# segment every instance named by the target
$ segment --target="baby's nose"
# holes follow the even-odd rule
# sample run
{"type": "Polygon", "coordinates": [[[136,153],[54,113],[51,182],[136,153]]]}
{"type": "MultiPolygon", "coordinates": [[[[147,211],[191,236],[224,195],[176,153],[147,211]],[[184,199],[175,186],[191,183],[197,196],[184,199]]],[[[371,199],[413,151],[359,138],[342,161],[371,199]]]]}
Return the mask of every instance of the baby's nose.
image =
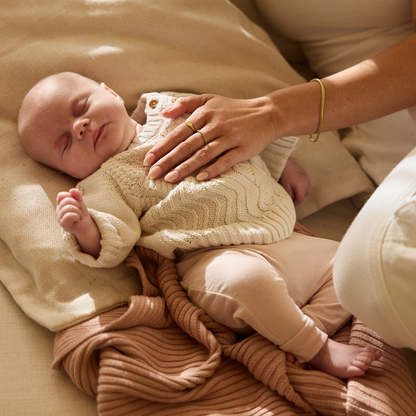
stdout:
{"type": "Polygon", "coordinates": [[[78,120],[75,122],[74,129],[77,138],[80,140],[81,140],[84,138],[86,129],[87,129],[88,123],[86,120],[78,120]]]}

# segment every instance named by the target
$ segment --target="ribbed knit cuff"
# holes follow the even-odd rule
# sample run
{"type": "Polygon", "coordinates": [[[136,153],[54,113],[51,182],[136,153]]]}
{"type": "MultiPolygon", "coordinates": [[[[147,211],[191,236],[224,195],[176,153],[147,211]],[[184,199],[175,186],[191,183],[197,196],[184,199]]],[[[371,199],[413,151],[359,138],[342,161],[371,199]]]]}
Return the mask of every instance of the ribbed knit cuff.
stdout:
{"type": "Polygon", "coordinates": [[[266,147],[260,154],[261,158],[265,163],[271,174],[277,182],[280,178],[283,170],[286,164],[289,157],[296,151],[300,144],[300,139],[296,137],[284,137],[277,140],[266,147]]]}
{"type": "Polygon", "coordinates": [[[101,234],[101,249],[99,257],[96,259],[90,255],[82,252],[80,247],[74,235],[63,230],[64,243],[75,259],[90,267],[100,268],[111,267],[115,266],[115,262],[120,264],[123,259],[121,257],[119,262],[116,257],[120,257],[120,253],[122,248],[122,242],[115,227],[106,219],[104,215],[94,210],[90,210],[90,213],[97,225],[101,234]]]}

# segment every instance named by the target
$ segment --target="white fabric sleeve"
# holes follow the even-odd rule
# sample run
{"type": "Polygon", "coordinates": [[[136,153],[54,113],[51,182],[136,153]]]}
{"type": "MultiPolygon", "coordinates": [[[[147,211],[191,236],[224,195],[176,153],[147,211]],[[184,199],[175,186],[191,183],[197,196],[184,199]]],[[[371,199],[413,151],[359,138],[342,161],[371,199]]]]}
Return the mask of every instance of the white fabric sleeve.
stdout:
{"type": "Polygon", "coordinates": [[[260,154],[261,158],[265,163],[271,174],[276,181],[279,181],[280,177],[289,157],[296,151],[300,144],[300,139],[296,137],[284,137],[277,140],[266,147],[260,154]]]}
{"type": "Polygon", "coordinates": [[[64,242],[75,259],[88,266],[98,268],[109,268],[119,265],[128,255],[139,239],[141,234],[141,229],[137,213],[129,206],[118,188],[108,180],[104,180],[101,176],[98,181],[86,179],[78,185],[83,195],[84,200],[91,216],[95,222],[101,234],[101,251],[97,259],[90,255],[82,252],[80,247],[74,235],[63,230],[64,238],[64,242]]]}

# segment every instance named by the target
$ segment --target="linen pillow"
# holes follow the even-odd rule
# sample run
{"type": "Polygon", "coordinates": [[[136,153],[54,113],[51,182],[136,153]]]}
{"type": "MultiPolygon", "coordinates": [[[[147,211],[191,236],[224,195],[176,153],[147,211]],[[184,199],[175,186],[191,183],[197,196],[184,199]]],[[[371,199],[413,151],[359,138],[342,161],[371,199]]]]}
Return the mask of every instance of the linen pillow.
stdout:
{"type": "MultiPolygon", "coordinates": [[[[211,92],[233,97],[246,98],[262,95],[276,89],[305,81],[284,60],[264,31],[252,22],[230,2],[223,0],[200,1],[182,0],[171,2],[160,0],[89,0],[57,1],[40,0],[23,9],[17,1],[2,6],[0,61],[2,72],[0,79],[0,139],[3,147],[0,156],[0,186],[2,197],[2,208],[0,218],[0,278],[15,300],[29,317],[53,331],[59,330],[127,301],[130,295],[140,293],[141,288],[134,271],[123,265],[113,269],[93,270],[74,261],[63,247],[60,228],[55,218],[55,200],[57,192],[71,188],[76,181],[32,161],[22,150],[17,136],[16,121],[20,103],[27,91],[41,78],[60,71],[73,71],[106,83],[123,97],[130,112],[134,109],[141,94],[150,91],[173,91],[197,93],[211,92]]],[[[305,215],[335,201],[362,191],[368,187],[367,178],[333,133],[329,133],[315,145],[306,144],[299,149],[296,156],[310,175],[314,188],[299,212],[305,215]],[[353,187],[346,187],[345,177],[353,187]]]]}

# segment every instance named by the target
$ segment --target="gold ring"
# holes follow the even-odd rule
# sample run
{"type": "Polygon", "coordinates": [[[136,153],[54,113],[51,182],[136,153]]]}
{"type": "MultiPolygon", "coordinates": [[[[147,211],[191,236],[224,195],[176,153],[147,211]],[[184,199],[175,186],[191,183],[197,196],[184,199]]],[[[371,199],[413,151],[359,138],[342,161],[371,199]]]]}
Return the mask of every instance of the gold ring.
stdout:
{"type": "Polygon", "coordinates": [[[185,121],[186,126],[188,126],[193,132],[194,134],[195,132],[195,130],[193,126],[192,122],[188,121],[185,121]]]}
{"type": "Polygon", "coordinates": [[[208,143],[208,142],[204,134],[201,130],[196,130],[197,132],[201,134],[204,140],[206,146],[208,143]]]}

